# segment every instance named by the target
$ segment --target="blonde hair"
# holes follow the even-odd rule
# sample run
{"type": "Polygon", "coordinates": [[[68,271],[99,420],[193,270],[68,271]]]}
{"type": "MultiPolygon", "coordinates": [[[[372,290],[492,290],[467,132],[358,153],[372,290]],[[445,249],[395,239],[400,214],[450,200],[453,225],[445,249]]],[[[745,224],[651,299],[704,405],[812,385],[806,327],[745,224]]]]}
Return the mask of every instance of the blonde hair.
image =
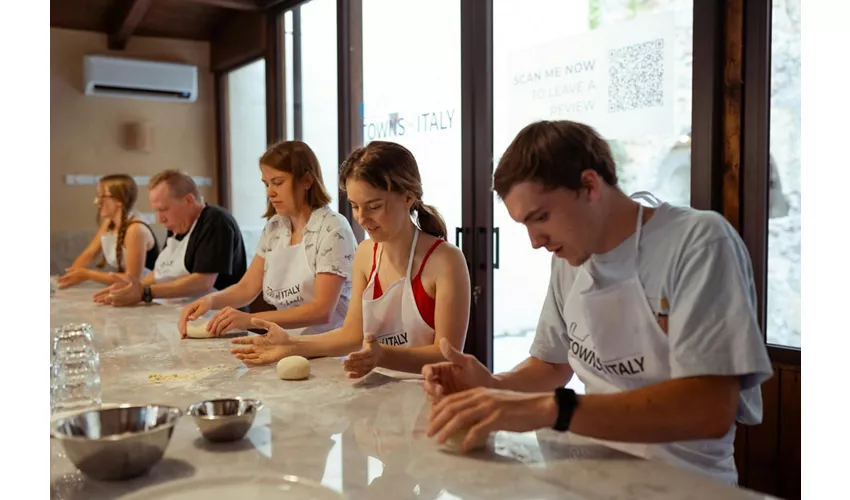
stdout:
{"type": "MultiPolygon", "coordinates": [[[[313,182],[306,193],[306,202],[313,209],[327,206],[331,199],[324,185],[319,161],[310,147],[302,141],[293,140],[280,142],[270,147],[262,156],[259,161],[260,166],[266,166],[275,170],[292,174],[296,181],[300,180],[306,175],[312,176],[313,182]]],[[[269,218],[277,213],[271,203],[267,201],[267,209],[263,217],[269,218]]]]}
{"type": "MultiPolygon", "coordinates": [[[[116,256],[119,272],[124,272],[123,257],[123,245],[128,225],[128,216],[135,204],[138,194],[138,187],[135,181],[131,176],[124,174],[113,174],[101,178],[99,182],[103,187],[109,197],[118,201],[121,203],[121,214],[120,225],[118,229],[116,248],[116,256]]],[[[106,261],[104,256],[99,263],[98,267],[104,267],[106,261]]],[[[107,230],[115,230],[114,222],[110,222],[107,230]]]]}

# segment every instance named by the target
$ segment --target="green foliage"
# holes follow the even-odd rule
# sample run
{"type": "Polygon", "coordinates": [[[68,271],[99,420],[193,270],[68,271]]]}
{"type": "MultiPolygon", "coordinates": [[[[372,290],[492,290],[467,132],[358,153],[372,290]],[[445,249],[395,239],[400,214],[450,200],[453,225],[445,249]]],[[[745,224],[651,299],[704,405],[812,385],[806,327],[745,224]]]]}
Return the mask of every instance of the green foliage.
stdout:
{"type": "Polygon", "coordinates": [[[596,29],[599,25],[600,21],[601,7],[602,0],[589,0],[589,26],[591,30],[596,29]]]}

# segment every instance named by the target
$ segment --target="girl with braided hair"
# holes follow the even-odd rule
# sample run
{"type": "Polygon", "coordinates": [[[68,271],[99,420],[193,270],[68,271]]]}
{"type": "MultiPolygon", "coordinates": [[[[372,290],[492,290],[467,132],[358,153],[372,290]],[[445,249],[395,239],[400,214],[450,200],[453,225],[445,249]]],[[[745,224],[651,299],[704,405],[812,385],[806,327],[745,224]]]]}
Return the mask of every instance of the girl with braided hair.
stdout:
{"type": "Polygon", "coordinates": [[[138,186],[131,176],[123,174],[115,174],[101,178],[97,187],[97,195],[94,202],[98,208],[99,230],[87,247],[59,279],[59,288],[67,288],[89,280],[108,285],[112,284],[118,279],[115,274],[103,269],[108,264],[115,272],[140,279],[152,270],[159,252],[157,240],[151,228],[134,215],[132,211],[138,195],[138,186]],[[87,267],[100,256],[96,269],[87,267]]]}

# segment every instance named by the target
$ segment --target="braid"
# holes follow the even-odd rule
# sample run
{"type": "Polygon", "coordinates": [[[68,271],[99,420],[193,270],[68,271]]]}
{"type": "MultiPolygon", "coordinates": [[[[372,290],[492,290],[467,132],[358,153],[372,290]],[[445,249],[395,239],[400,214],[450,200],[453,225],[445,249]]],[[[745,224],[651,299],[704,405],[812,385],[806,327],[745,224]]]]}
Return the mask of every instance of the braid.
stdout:
{"type": "Polygon", "coordinates": [[[127,220],[127,211],[122,205],[121,210],[121,224],[118,232],[116,246],[116,256],[118,267],[118,272],[124,272],[124,265],[122,261],[123,257],[123,245],[128,225],[127,220]]]}

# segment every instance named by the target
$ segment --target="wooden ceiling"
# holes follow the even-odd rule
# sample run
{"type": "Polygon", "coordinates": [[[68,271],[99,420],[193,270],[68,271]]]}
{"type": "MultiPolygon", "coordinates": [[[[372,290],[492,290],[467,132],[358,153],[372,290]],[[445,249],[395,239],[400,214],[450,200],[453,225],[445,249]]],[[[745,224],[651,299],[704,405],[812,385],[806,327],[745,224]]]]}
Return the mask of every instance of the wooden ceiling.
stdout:
{"type": "Polygon", "coordinates": [[[161,37],[210,41],[221,26],[232,16],[242,12],[260,12],[285,3],[287,0],[51,0],[51,26],[55,27],[108,33],[110,49],[122,50],[131,35],[161,37]]]}

